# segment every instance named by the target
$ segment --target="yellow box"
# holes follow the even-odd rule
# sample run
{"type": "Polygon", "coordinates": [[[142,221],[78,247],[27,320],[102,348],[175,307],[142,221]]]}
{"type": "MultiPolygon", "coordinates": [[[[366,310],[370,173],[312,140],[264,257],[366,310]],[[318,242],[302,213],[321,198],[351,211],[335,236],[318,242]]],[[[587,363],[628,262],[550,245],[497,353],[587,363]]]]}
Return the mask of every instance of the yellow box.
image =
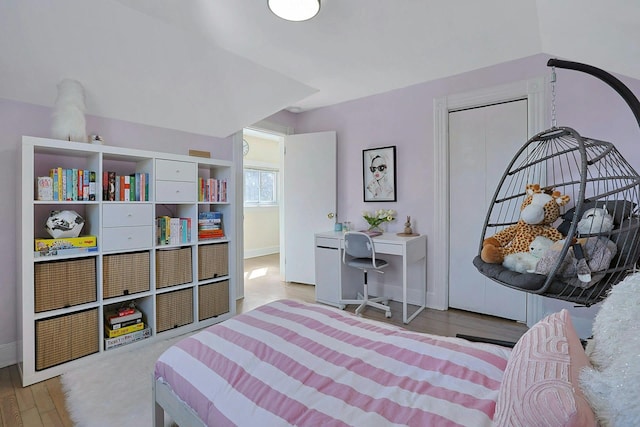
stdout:
{"type": "Polygon", "coordinates": [[[59,249],[77,247],[95,247],[97,244],[97,240],[96,236],[86,235],[88,236],[81,236],[73,238],[35,238],[35,251],[44,251],[52,249],[59,249]]]}

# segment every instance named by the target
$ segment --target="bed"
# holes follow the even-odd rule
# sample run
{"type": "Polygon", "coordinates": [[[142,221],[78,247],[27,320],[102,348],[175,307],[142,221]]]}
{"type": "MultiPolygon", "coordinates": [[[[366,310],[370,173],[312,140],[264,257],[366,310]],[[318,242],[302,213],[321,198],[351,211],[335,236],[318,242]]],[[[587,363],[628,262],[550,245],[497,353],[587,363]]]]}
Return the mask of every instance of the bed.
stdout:
{"type": "Polygon", "coordinates": [[[289,300],[278,300],[205,329],[178,342],[162,354],[156,362],[154,377],[154,425],[163,427],[165,412],[180,426],[229,426],[234,425],[297,426],[425,426],[555,425],[597,426],[597,420],[578,383],[579,371],[592,368],[566,310],[549,315],[526,332],[513,349],[492,344],[473,342],[458,338],[429,335],[358,317],[332,307],[289,300]]]}

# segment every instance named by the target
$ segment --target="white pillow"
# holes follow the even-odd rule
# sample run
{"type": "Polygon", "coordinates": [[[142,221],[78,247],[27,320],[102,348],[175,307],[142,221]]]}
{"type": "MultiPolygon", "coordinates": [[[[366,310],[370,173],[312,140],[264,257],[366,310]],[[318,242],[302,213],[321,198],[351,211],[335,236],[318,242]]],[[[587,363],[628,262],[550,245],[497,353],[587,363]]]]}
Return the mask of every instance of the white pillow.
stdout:
{"type": "Polygon", "coordinates": [[[629,276],[612,288],[597,314],[593,326],[593,338],[587,349],[593,368],[585,368],[580,375],[580,384],[585,396],[593,408],[602,426],[640,426],[640,373],[640,335],[638,331],[640,324],[640,273],[629,276]]]}

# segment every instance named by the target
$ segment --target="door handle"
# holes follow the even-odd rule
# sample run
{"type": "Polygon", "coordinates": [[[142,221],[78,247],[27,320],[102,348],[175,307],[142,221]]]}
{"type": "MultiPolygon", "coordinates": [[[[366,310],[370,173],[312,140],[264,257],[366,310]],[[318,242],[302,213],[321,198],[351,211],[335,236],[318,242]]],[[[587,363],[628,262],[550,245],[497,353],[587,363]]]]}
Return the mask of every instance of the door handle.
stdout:
{"type": "Polygon", "coordinates": [[[327,216],[329,219],[333,219],[335,216],[335,214],[331,212],[331,214],[330,212],[327,216]]]}

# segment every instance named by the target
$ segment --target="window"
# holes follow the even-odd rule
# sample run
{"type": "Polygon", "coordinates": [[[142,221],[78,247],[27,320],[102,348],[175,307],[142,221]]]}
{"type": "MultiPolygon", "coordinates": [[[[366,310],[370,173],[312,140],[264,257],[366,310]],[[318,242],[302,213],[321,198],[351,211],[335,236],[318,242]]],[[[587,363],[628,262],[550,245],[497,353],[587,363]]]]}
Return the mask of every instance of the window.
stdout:
{"type": "Polygon", "coordinates": [[[277,205],[278,201],[277,196],[277,192],[278,172],[273,170],[249,168],[244,168],[244,204],[247,206],[272,205],[277,205]]]}

